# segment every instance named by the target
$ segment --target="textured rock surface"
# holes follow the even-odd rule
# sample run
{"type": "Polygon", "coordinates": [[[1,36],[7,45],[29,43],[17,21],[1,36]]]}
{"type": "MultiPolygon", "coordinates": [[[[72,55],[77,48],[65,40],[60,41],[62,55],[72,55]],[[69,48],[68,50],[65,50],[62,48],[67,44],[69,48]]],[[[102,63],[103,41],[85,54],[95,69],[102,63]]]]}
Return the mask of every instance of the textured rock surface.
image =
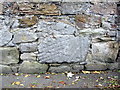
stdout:
{"type": "Polygon", "coordinates": [[[6,65],[0,65],[0,73],[12,73],[11,67],[6,65]]]}
{"type": "Polygon", "coordinates": [[[45,73],[47,71],[48,67],[46,64],[41,64],[35,61],[24,61],[20,66],[20,67],[19,71],[23,73],[42,73],[40,72],[45,73]]]}
{"type": "Polygon", "coordinates": [[[94,43],[92,45],[92,52],[93,60],[96,60],[102,62],[107,62],[112,63],[110,62],[115,62],[116,58],[117,58],[117,54],[119,49],[118,43],[114,41],[110,41],[108,42],[94,43]]]}
{"type": "Polygon", "coordinates": [[[30,42],[36,41],[37,37],[35,33],[27,31],[20,31],[16,32],[13,39],[13,43],[17,43],[30,42]]]}
{"type": "Polygon", "coordinates": [[[79,71],[84,70],[84,66],[82,65],[73,64],[71,71],[74,72],[81,72],[79,71]]]}
{"type": "Polygon", "coordinates": [[[2,30],[4,29],[0,30],[0,46],[3,46],[9,43],[12,38],[12,34],[7,30],[2,30]]]}
{"type": "Polygon", "coordinates": [[[15,47],[3,47],[5,48],[1,47],[0,48],[0,64],[12,64],[20,62],[19,61],[19,52],[17,48],[15,47]]]}
{"type": "Polygon", "coordinates": [[[44,40],[40,43],[38,48],[39,52],[39,61],[41,62],[45,62],[49,63],[56,62],[62,63],[63,62],[80,62],[84,61],[87,54],[87,53],[89,46],[89,37],[87,36],[75,37],[71,35],[72,36],[60,36],[55,38],[57,39],[49,38],[49,37],[44,40]]]}
{"type": "Polygon", "coordinates": [[[70,66],[64,65],[60,65],[62,66],[55,67],[51,67],[49,68],[49,72],[54,72],[58,73],[70,71],[70,66]]]}
{"type": "Polygon", "coordinates": [[[86,65],[85,64],[86,70],[107,70],[107,65],[104,63],[91,63],[90,65],[90,63],[86,65]]]}
{"type": "Polygon", "coordinates": [[[10,2],[3,0],[0,2],[5,1],[0,6],[0,55],[0,65],[7,65],[9,66],[4,66],[9,73],[9,68],[14,72],[33,73],[37,73],[49,71],[54,72],[65,72],[67,71],[78,72],[81,70],[93,70],[120,69],[117,67],[120,58],[118,53],[120,45],[118,42],[120,41],[120,19],[120,15],[119,11],[120,3],[115,3],[115,0],[110,2],[102,0],[102,4],[99,0],[88,2],[89,0],[86,2],[82,0],[27,0],[26,2],[22,0],[16,2],[15,0],[9,0],[10,2]]]}
{"type": "Polygon", "coordinates": [[[37,55],[34,53],[23,53],[23,55],[22,53],[20,57],[22,61],[23,60],[31,60],[29,61],[33,60],[37,60],[37,55]]]}
{"type": "Polygon", "coordinates": [[[37,51],[37,43],[35,42],[33,43],[21,43],[19,47],[21,52],[33,52],[37,51]]]}

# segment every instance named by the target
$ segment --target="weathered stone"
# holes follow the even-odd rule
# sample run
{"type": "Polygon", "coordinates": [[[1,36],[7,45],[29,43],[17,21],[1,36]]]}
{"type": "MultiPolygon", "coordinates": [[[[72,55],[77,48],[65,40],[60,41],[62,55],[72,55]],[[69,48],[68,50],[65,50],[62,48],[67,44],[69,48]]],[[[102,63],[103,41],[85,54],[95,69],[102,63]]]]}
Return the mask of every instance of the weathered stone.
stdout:
{"type": "Polygon", "coordinates": [[[89,50],[89,45],[90,41],[89,40],[89,36],[85,36],[75,37],[73,35],[69,36],[71,35],[61,35],[63,36],[58,36],[55,38],[49,38],[51,37],[46,38],[42,41],[41,42],[38,47],[38,49],[39,53],[38,58],[40,62],[44,62],[48,63],[57,62],[61,63],[64,62],[80,62],[84,61],[87,54],[88,48],[89,50]]]}
{"type": "Polygon", "coordinates": [[[0,65],[0,73],[13,73],[10,66],[4,65],[0,65]]]}
{"type": "Polygon", "coordinates": [[[86,65],[85,64],[86,70],[107,70],[107,65],[104,63],[90,63],[86,65]]]}
{"type": "Polygon", "coordinates": [[[38,20],[37,16],[32,16],[34,17],[25,17],[21,19],[19,19],[20,26],[19,24],[20,27],[25,27],[23,28],[28,27],[30,27],[34,25],[38,22],[38,20]]]}
{"type": "Polygon", "coordinates": [[[111,2],[107,3],[96,3],[90,8],[93,13],[96,13],[99,14],[97,13],[107,15],[112,14],[116,14],[117,6],[115,3],[111,2]]]}
{"type": "Polygon", "coordinates": [[[28,42],[32,42],[37,40],[37,37],[35,33],[27,31],[19,31],[14,34],[13,43],[22,43],[25,42],[23,43],[28,42]]]}
{"type": "Polygon", "coordinates": [[[26,73],[42,73],[40,72],[45,73],[47,71],[48,67],[46,64],[41,64],[35,61],[22,61],[24,62],[20,65],[19,72],[26,73]]]}
{"type": "Polygon", "coordinates": [[[57,21],[56,19],[56,22],[51,20],[47,21],[43,20],[40,20],[38,24],[37,31],[38,33],[39,31],[38,36],[42,37],[46,37],[51,35],[51,36],[55,37],[55,35],[73,35],[75,31],[76,33],[77,31],[77,29],[73,26],[67,23],[62,21],[57,21]]]}
{"type": "Polygon", "coordinates": [[[72,72],[80,72],[80,70],[84,70],[84,66],[82,65],[73,64],[71,71],[72,72]]]}
{"type": "Polygon", "coordinates": [[[23,53],[23,55],[22,53],[20,57],[21,59],[22,60],[35,60],[33,61],[37,60],[37,55],[33,53],[23,53]]]}
{"type": "Polygon", "coordinates": [[[70,71],[70,66],[64,65],[60,65],[62,66],[55,67],[51,67],[49,68],[49,72],[53,72],[58,73],[65,72],[69,71],[68,72],[70,71]]]}
{"type": "Polygon", "coordinates": [[[3,6],[1,2],[0,5],[0,14],[3,14],[3,6]]]}
{"type": "Polygon", "coordinates": [[[75,15],[76,14],[87,13],[91,10],[88,9],[92,6],[91,5],[90,3],[84,3],[84,4],[80,2],[78,3],[79,2],[75,3],[73,3],[67,2],[69,3],[64,3],[60,4],[60,7],[59,7],[61,11],[62,14],[74,14],[75,15]]]}
{"type": "Polygon", "coordinates": [[[12,64],[20,62],[19,61],[19,52],[17,48],[15,47],[0,47],[0,63],[3,64],[12,64]]]}
{"type": "Polygon", "coordinates": [[[108,67],[108,69],[113,70],[120,69],[119,62],[114,62],[116,63],[107,63],[108,67]]]}
{"type": "Polygon", "coordinates": [[[113,41],[108,41],[110,42],[105,42],[93,43],[92,46],[92,51],[91,49],[92,53],[92,59],[95,60],[102,62],[107,62],[112,63],[110,62],[115,62],[115,60],[116,60],[119,48],[119,46],[117,42],[113,41]]]}
{"type": "Polygon", "coordinates": [[[102,28],[94,29],[89,28],[87,29],[79,30],[79,33],[82,34],[90,34],[94,36],[97,35],[106,35],[106,34],[108,31],[107,30],[102,28]]]}
{"type": "MultiPolygon", "coordinates": [[[[9,29],[5,30],[1,29],[3,30],[0,30],[0,46],[3,46],[9,43],[12,38],[12,34],[7,30],[9,29]]],[[[5,28],[4,27],[4,29],[5,29],[5,28]]]]}
{"type": "Polygon", "coordinates": [[[81,15],[76,15],[75,17],[76,25],[80,28],[85,28],[96,27],[100,27],[101,23],[101,17],[99,16],[94,16],[90,15],[80,14],[81,15]]]}
{"type": "Polygon", "coordinates": [[[23,52],[33,52],[37,51],[37,43],[35,42],[31,43],[21,43],[19,47],[20,51],[23,52]]]}
{"type": "Polygon", "coordinates": [[[111,41],[115,41],[115,37],[107,37],[101,36],[97,36],[92,38],[92,43],[99,42],[106,42],[111,41]]]}
{"type": "Polygon", "coordinates": [[[51,15],[59,15],[60,14],[60,10],[58,9],[57,5],[53,4],[41,3],[43,4],[37,3],[19,3],[16,5],[17,4],[13,4],[16,6],[12,6],[15,8],[12,8],[13,13],[17,14],[15,13],[28,14],[34,14],[32,15],[37,14],[51,15]],[[19,8],[19,11],[16,9],[19,8]]]}

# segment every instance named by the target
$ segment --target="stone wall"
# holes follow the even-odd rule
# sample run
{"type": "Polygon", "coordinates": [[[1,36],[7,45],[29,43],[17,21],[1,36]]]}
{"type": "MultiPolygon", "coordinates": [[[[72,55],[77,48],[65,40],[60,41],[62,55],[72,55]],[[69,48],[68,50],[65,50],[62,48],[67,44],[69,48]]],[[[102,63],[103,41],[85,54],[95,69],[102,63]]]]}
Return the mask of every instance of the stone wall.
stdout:
{"type": "Polygon", "coordinates": [[[120,43],[119,45],[120,35],[120,29],[119,25],[120,25],[119,19],[120,11],[120,2],[81,2],[76,0],[75,2],[69,2],[66,0],[60,1],[60,0],[32,2],[31,1],[25,2],[6,2],[2,1],[0,5],[0,55],[0,69],[2,69],[0,73],[14,73],[18,72],[27,73],[34,73],[57,72],[65,72],[67,71],[78,72],[81,70],[108,70],[119,69],[118,65],[120,60],[119,55],[119,51],[120,43]]]}

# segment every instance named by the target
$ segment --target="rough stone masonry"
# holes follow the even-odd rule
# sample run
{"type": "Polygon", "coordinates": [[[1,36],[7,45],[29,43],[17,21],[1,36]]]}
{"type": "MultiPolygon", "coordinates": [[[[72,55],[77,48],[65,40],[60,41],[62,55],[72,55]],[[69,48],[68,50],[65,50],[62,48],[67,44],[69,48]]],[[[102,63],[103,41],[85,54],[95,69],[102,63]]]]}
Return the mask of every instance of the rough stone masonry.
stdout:
{"type": "Polygon", "coordinates": [[[119,64],[119,51],[120,43],[119,45],[120,37],[120,2],[96,2],[92,1],[86,2],[80,2],[79,0],[74,2],[69,2],[65,0],[40,1],[38,2],[35,0],[35,2],[28,1],[24,2],[23,1],[9,2],[4,1],[0,3],[0,60],[0,69],[1,69],[0,73],[14,73],[18,72],[25,73],[34,73],[57,72],[64,72],[69,71],[74,72],[78,72],[81,70],[109,70],[120,69],[119,64]]]}

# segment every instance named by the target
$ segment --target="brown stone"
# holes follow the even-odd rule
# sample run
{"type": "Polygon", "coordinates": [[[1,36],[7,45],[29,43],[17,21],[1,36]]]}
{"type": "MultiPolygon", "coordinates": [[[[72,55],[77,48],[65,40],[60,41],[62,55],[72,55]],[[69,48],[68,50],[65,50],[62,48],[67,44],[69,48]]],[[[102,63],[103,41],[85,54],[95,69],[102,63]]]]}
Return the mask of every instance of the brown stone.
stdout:
{"type": "Polygon", "coordinates": [[[75,17],[76,25],[80,28],[87,28],[89,26],[99,27],[101,24],[101,18],[102,17],[89,15],[81,14],[80,15],[76,15],[75,17]],[[88,26],[87,27],[87,25],[88,25],[88,26]]]}
{"type": "Polygon", "coordinates": [[[61,11],[59,11],[57,6],[54,4],[45,4],[31,3],[19,3],[18,6],[19,10],[17,10],[19,11],[15,10],[15,8],[13,8],[14,10],[14,13],[29,14],[36,14],[49,15],[59,15],[60,13],[59,12],[61,11]]]}
{"type": "Polygon", "coordinates": [[[36,24],[38,20],[37,16],[32,16],[34,17],[27,17],[20,19],[19,18],[20,27],[30,27],[36,24]]]}

